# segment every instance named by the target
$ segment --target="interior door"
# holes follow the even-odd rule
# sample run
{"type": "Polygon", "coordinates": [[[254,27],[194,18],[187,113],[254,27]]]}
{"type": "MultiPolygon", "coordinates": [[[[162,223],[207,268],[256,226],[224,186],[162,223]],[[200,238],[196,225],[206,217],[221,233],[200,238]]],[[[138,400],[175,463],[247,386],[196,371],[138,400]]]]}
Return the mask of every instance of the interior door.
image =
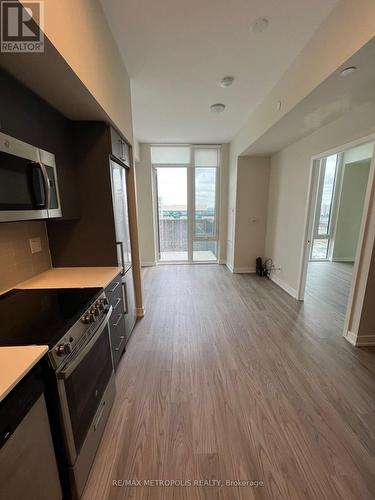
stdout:
{"type": "Polygon", "coordinates": [[[129,220],[128,208],[127,189],[126,180],[127,170],[116,162],[111,161],[112,192],[114,212],[118,261],[120,268],[122,266],[125,274],[131,267],[132,263],[129,220]]]}

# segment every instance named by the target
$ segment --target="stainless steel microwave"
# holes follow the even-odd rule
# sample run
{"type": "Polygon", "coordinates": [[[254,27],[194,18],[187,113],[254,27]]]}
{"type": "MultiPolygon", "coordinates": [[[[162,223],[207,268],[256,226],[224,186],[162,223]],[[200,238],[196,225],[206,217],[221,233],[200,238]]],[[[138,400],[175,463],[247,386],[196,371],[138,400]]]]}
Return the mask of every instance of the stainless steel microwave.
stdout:
{"type": "Polygon", "coordinates": [[[60,217],[62,216],[57,179],[55,156],[45,151],[4,134],[0,132],[0,222],[16,221],[60,217]]]}

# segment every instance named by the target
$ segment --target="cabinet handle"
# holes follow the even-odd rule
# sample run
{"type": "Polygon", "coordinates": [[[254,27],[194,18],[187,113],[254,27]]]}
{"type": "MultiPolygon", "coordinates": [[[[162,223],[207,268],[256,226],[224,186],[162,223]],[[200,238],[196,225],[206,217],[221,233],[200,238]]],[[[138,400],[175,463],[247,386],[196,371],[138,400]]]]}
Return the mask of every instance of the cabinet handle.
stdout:
{"type": "Polygon", "coordinates": [[[118,298],[116,301],[115,305],[113,305],[113,311],[114,311],[116,310],[118,306],[121,301],[121,298],[118,298]]]}
{"type": "Polygon", "coordinates": [[[100,422],[103,415],[104,410],[106,402],[105,400],[102,404],[100,411],[100,412],[94,425],[94,431],[96,431],[98,427],[100,422]]]}
{"type": "Polygon", "coordinates": [[[112,293],[116,290],[120,283],[121,282],[116,282],[112,285],[114,286],[108,291],[111,293],[112,293]]]}
{"type": "Polygon", "coordinates": [[[115,351],[119,351],[122,344],[125,338],[125,336],[121,336],[120,339],[121,339],[119,344],[115,349],[115,351]]]}
{"type": "Polygon", "coordinates": [[[120,315],[119,313],[118,318],[116,322],[112,324],[113,327],[117,327],[121,320],[123,315],[121,313],[120,315]]]}
{"type": "Polygon", "coordinates": [[[128,302],[127,287],[127,283],[125,282],[122,283],[123,287],[123,291],[124,303],[125,307],[124,314],[128,314],[128,302]]]}

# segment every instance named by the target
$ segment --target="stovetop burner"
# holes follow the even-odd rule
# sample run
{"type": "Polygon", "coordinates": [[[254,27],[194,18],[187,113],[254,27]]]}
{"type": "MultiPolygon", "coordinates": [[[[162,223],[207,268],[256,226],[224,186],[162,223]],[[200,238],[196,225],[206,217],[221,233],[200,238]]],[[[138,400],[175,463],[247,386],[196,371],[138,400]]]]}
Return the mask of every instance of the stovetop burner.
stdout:
{"type": "Polygon", "coordinates": [[[0,346],[41,345],[47,345],[51,348],[83,314],[95,300],[101,292],[101,288],[89,288],[75,289],[35,289],[27,290],[15,289],[0,296],[0,346]]]}

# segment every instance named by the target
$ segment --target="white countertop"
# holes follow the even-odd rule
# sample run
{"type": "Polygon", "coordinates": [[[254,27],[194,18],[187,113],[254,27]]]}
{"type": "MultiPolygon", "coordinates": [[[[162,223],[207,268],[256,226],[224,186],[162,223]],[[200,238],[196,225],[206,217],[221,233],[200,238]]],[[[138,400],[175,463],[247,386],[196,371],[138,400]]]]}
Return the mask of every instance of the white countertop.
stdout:
{"type": "Polygon", "coordinates": [[[53,268],[35,276],[32,278],[17,284],[15,288],[28,289],[47,288],[83,288],[94,287],[105,288],[121,271],[121,267],[67,267],[65,268],[53,268]]]}
{"type": "Polygon", "coordinates": [[[48,346],[41,346],[0,347],[0,402],[5,398],[16,385],[31,369],[44,355],[48,350],[48,346]]]}
{"type": "MultiPolygon", "coordinates": [[[[28,289],[33,289],[42,288],[46,289],[63,288],[83,288],[92,287],[105,288],[121,271],[121,267],[76,267],[72,268],[54,268],[37,275],[32,278],[18,284],[13,288],[28,289]]],[[[48,350],[48,346],[32,346],[10,347],[0,347],[0,401],[2,401],[5,397],[39,360],[48,350]]]]}

